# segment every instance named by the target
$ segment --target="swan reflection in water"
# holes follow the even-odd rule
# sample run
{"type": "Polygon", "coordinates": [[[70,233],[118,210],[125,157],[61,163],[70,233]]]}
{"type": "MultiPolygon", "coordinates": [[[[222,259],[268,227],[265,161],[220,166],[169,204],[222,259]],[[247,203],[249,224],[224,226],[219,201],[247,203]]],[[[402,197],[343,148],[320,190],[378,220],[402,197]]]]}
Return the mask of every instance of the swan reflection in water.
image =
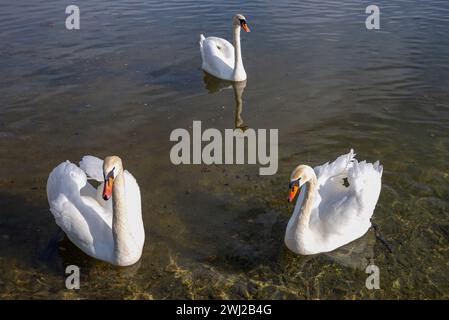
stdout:
{"type": "Polygon", "coordinates": [[[236,129],[240,129],[244,132],[249,127],[245,125],[241,115],[243,108],[243,101],[242,96],[247,83],[247,81],[234,82],[220,79],[205,72],[204,73],[204,79],[205,86],[209,93],[217,93],[223,90],[232,88],[234,90],[235,108],[235,114],[234,125],[236,129]]]}

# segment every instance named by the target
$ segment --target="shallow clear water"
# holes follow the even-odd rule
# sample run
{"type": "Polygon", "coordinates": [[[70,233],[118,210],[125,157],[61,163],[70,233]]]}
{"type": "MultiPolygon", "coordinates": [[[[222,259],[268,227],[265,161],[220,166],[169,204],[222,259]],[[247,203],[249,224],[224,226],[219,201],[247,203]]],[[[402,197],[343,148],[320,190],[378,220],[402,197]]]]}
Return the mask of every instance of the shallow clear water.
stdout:
{"type": "Polygon", "coordinates": [[[242,4],[232,1],[101,1],[76,1],[81,10],[81,31],[65,30],[65,8],[71,1],[26,1],[0,5],[0,298],[193,298],[198,299],[221,298],[347,298],[449,298],[449,168],[449,60],[449,4],[445,1],[376,1],[381,9],[381,31],[370,32],[364,28],[366,1],[254,1],[242,4]],[[77,162],[84,154],[122,156],[126,168],[137,178],[141,189],[146,238],[143,257],[136,266],[121,269],[90,259],[65,239],[55,245],[52,257],[40,258],[57,228],[48,209],[44,187],[50,170],[65,159],[77,162]],[[392,253],[370,231],[364,237],[332,253],[308,257],[296,256],[283,247],[283,233],[293,208],[285,202],[289,173],[299,162],[316,166],[352,149],[356,150],[359,159],[380,160],[384,166],[382,193],[373,217],[383,237],[391,244],[392,253]],[[231,18],[237,12],[244,13],[253,32],[242,35],[243,58],[248,76],[238,125],[253,128],[279,128],[279,170],[276,176],[259,176],[257,165],[173,166],[169,159],[169,133],[176,128],[191,128],[193,120],[201,120],[204,128],[235,128],[234,90],[213,90],[210,79],[203,80],[198,43],[200,33],[230,38],[231,18]],[[81,266],[81,290],[75,292],[65,289],[64,267],[70,264],[81,266]],[[380,290],[365,289],[365,268],[372,260],[380,269],[380,290]]]}

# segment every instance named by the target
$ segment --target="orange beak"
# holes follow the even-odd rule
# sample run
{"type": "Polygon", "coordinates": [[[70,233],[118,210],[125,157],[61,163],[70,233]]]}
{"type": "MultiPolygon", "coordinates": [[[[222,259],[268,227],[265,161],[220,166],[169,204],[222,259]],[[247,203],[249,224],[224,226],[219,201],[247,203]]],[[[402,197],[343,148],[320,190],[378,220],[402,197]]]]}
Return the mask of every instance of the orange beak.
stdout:
{"type": "Polygon", "coordinates": [[[243,30],[246,32],[251,32],[248,26],[245,22],[242,22],[241,27],[242,25],[243,30]]]}
{"type": "Polygon", "coordinates": [[[299,189],[297,185],[295,185],[291,187],[289,192],[288,201],[290,204],[293,201],[299,189]]]}
{"type": "Polygon", "coordinates": [[[103,193],[102,196],[105,201],[109,200],[111,198],[112,194],[113,181],[113,177],[111,176],[110,175],[104,183],[103,193]]]}

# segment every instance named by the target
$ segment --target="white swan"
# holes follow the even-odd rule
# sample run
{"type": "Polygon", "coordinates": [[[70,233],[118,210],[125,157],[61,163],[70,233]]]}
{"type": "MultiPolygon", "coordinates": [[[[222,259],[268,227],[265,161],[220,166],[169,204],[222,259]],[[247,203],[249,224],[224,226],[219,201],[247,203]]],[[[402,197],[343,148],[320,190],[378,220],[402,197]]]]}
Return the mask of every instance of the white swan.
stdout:
{"type": "Polygon", "coordinates": [[[243,15],[237,14],[233,20],[233,27],[234,45],[233,45],[224,39],[216,37],[210,37],[206,38],[201,33],[200,38],[200,48],[202,59],[202,69],[207,72],[218,78],[231,81],[242,81],[246,80],[247,76],[243,65],[241,52],[240,35],[241,27],[247,32],[251,32],[243,15]]]}
{"type": "Polygon", "coordinates": [[[331,251],[344,245],[364,235],[371,226],[371,218],[380,194],[383,167],[377,162],[373,164],[364,161],[358,162],[354,157],[354,150],[347,154],[339,157],[335,161],[314,168],[304,165],[300,165],[294,169],[290,181],[290,190],[288,201],[292,202],[299,189],[301,190],[296,203],[293,214],[288,223],[285,238],[285,244],[292,251],[299,254],[307,255],[331,251]],[[308,187],[301,189],[304,185],[308,187]]]}
{"type": "Polygon", "coordinates": [[[71,241],[84,252],[90,256],[120,266],[126,266],[134,264],[140,259],[144,243],[145,236],[141,212],[141,202],[139,186],[133,176],[123,168],[121,158],[114,156],[106,157],[104,161],[92,156],[84,156],[79,167],[67,161],[60,164],[50,173],[47,183],[47,196],[51,211],[57,224],[66,234],[71,241]],[[96,189],[87,181],[88,177],[103,183],[96,189]],[[112,203],[108,200],[112,197],[112,203]]]}

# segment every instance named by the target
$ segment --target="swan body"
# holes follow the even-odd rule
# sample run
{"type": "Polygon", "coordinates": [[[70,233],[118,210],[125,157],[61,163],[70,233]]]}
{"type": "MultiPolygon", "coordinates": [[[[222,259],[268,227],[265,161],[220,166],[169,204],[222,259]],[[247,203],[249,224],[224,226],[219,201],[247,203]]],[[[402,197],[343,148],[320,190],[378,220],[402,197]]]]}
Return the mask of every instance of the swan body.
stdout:
{"type": "Polygon", "coordinates": [[[334,162],[324,164],[313,169],[309,166],[301,165],[294,170],[291,176],[289,202],[293,200],[298,190],[300,191],[293,213],[288,223],[285,238],[285,244],[293,252],[304,255],[316,254],[322,252],[329,252],[363,236],[371,226],[371,218],[380,194],[383,168],[378,162],[372,164],[364,161],[358,162],[355,158],[354,150],[347,154],[340,156],[334,162]]]}
{"type": "Polygon", "coordinates": [[[212,75],[218,78],[231,81],[243,81],[247,79],[247,76],[243,64],[241,52],[240,33],[242,27],[246,32],[250,32],[246,22],[246,18],[242,15],[238,14],[234,17],[233,24],[234,45],[224,39],[216,37],[210,37],[206,38],[201,33],[200,38],[200,50],[202,58],[202,69],[212,75]]]}
{"type": "Polygon", "coordinates": [[[123,170],[120,158],[116,157],[108,157],[104,160],[91,156],[84,156],[79,167],[68,161],[62,163],[52,170],[47,180],[47,195],[50,208],[56,223],[73,243],[84,252],[90,256],[110,263],[115,265],[124,266],[132,265],[139,260],[142,252],[145,236],[141,212],[141,202],[139,186],[133,176],[127,171],[123,170]],[[101,183],[97,190],[88,182],[88,177],[101,183]],[[107,200],[112,196],[112,201],[107,200]]]}

